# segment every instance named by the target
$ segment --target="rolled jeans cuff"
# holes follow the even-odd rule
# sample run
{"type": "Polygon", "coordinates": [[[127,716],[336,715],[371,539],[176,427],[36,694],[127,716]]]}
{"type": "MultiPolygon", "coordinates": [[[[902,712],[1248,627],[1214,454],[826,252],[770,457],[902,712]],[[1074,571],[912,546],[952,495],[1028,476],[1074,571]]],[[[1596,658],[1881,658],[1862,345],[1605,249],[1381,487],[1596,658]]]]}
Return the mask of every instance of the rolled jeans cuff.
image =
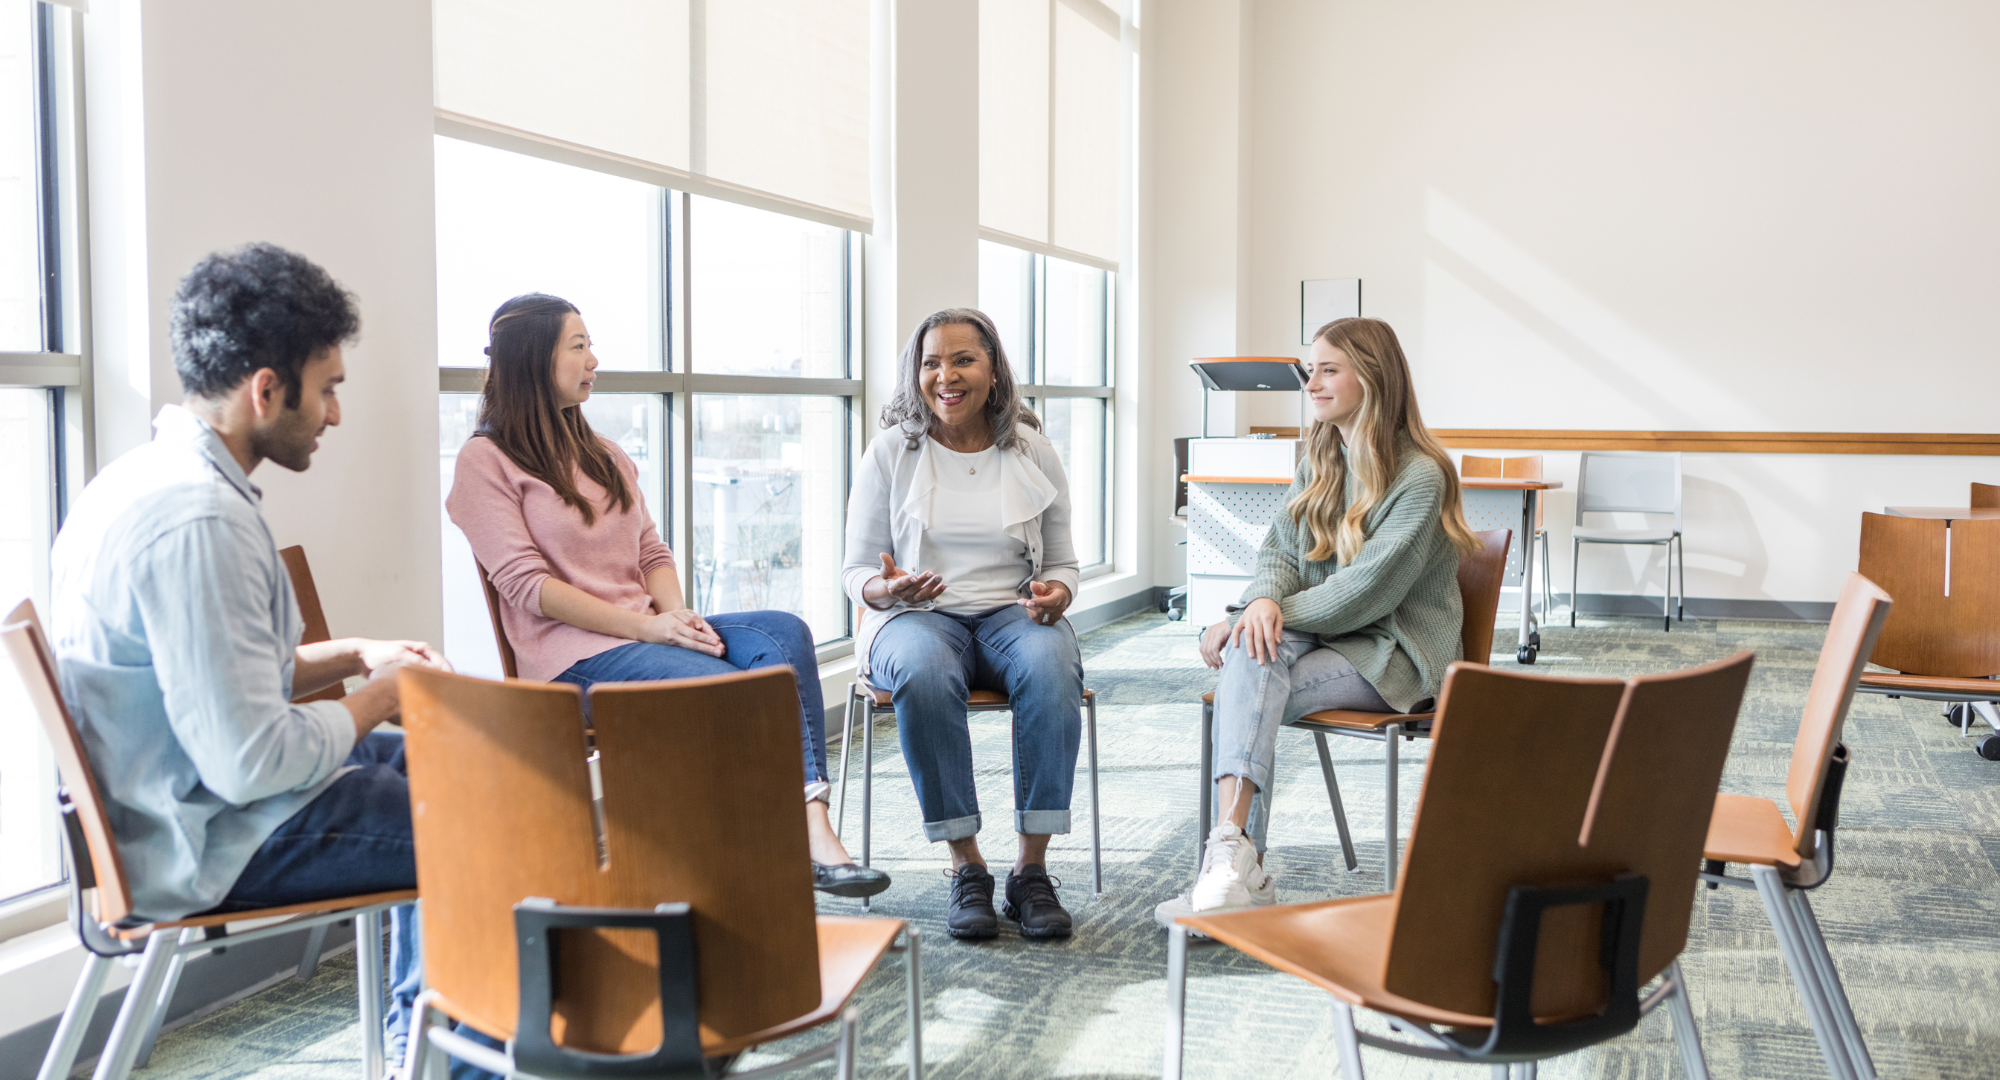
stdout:
{"type": "Polygon", "coordinates": [[[1270,791],[1273,770],[1247,758],[1226,761],[1218,758],[1213,767],[1213,774],[1210,778],[1210,783],[1219,783],[1225,776],[1236,776],[1250,780],[1255,785],[1260,793],[1270,791]]]}
{"type": "Polygon", "coordinates": [[[804,790],[804,800],[809,803],[815,801],[826,803],[830,801],[831,785],[826,781],[816,781],[805,785],[804,790]]]}
{"type": "Polygon", "coordinates": [[[1068,834],[1071,830],[1071,814],[1068,809],[1056,810],[1037,810],[1015,811],[1016,831],[1023,835],[1068,834]]]}
{"type": "Polygon", "coordinates": [[[925,822],[923,828],[927,840],[932,842],[951,841],[972,837],[981,830],[981,816],[976,814],[937,822],[925,822]]]}

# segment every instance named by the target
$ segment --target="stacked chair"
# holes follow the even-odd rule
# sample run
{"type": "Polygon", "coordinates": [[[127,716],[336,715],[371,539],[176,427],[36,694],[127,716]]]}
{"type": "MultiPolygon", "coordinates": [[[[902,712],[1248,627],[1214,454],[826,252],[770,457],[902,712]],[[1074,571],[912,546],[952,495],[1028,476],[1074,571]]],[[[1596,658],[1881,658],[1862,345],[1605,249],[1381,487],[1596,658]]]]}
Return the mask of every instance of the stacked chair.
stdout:
{"type": "Polygon", "coordinates": [[[1436,1060],[1490,1064],[1496,1075],[1534,1076],[1536,1062],[1632,1031],[1644,1013],[1665,1003],[1687,1075],[1706,1079],[1707,1071],[1678,958],[1685,945],[1705,834],[1752,660],[1748,652],[1701,667],[1620,681],[1533,676],[1457,663],[1447,676],[1432,730],[1435,740],[1400,883],[1390,894],[1181,917],[1170,934],[1164,1076],[1181,1076],[1189,932],[1193,930],[1330,992],[1342,1080],[1362,1078],[1361,1045],[1436,1060]],[[1386,1016],[1392,1035],[1357,1030],[1356,1007],[1386,1016]]]}
{"type": "Polygon", "coordinates": [[[1764,798],[1718,794],[1705,846],[1706,869],[1702,876],[1713,888],[1722,883],[1756,889],[1776,935],[1779,948],[1806,1010],[1831,1076],[1839,1080],[1874,1080],[1876,1073],[1806,893],[1831,878],[1840,791],[1850,755],[1841,741],[1842,726],[1867,659],[1891,613],[1890,595],[1858,573],[1848,577],[1832,617],[1807,698],[1787,774],[1786,795],[1796,826],[1787,826],[1777,804],[1764,798]],[[1749,867],[1749,880],[1726,875],[1729,862],[1749,867]]]}
{"type": "MultiPolygon", "coordinates": [[[[1326,737],[1330,734],[1383,742],[1385,749],[1385,833],[1384,888],[1394,890],[1397,870],[1398,820],[1399,740],[1428,737],[1434,712],[1392,714],[1342,710],[1324,710],[1303,716],[1291,729],[1313,733],[1346,867],[1354,872],[1358,865],[1326,737]]],[[[1476,533],[1481,546],[1477,554],[1461,557],[1457,576],[1463,607],[1462,649],[1464,662],[1484,666],[1489,662],[1497,612],[1512,533],[1510,529],[1476,533]]],[[[1213,746],[1214,693],[1203,694],[1202,703],[1198,830],[1195,845],[1195,866],[1199,874],[1204,843],[1213,824],[1213,746]]]]}
{"type": "Polygon", "coordinates": [[[749,1048],[829,1024],[837,1025],[833,1040],[779,1063],[735,1075],[765,1076],[832,1059],[842,1080],[855,1073],[859,1016],[850,999],[887,952],[902,951],[907,979],[911,1077],[921,1076],[919,931],[897,920],[815,916],[796,739],[797,686],[788,667],[712,677],[596,686],[585,696],[571,685],[488,681],[418,668],[400,673],[420,890],[423,896],[426,991],[418,999],[404,1075],[424,1078],[438,1051],[493,1072],[555,1078],[715,1076],[749,1048]],[[495,1050],[437,1022],[460,1021],[507,1043],[495,1050]],[[592,763],[583,724],[587,708],[597,757],[592,763]],[[603,798],[593,802],[593,765],[603,798]]]}
{"type": "MultiPolygon", "coordinates": [[[[1858,570],[1894,598],[1894,607],[1867,659],[1890,671],[1867,671],[1860,676],[1858,691],[1947,703],[1958,716],[1962,735],[1970,730],[1973,702],[2000,702],[2000,520],[1948,520],[1863,513],[1858,570]]],[[[1983,738],[1977,747],[1984,758],[2000,761],[2000,733],[1983,738]]]]}
{"type": "MultiPolygon", "coordinates": [[[[122,1080],[148,1059],[187,960],[213,949],[304,931],[308,936],[297,977],[311,978],[330,924],[353,919],[357,943],[357,967],[363,1047],[363,1080],[380,1080],[384,1073],[381,917],[388,908],[416,899],[415,891],[368,894],[273,908],[150,922],[133,913],[130,888],[84,743],[61,698],[53,654],[31,604],[24,601],[7,616],[0,634],[56,758],[61,783],[70,892],[69,918],[88,955],[38,1075],[39,1080],[63,1080],[69,1075],[94,1015],[114,959],[143,954],[94,1073],[95,1080],[122,1080]],[[231,924],[278,918],[285,921],[248,930],[231,930],[231,924]]],[[[308,628],[307,641],[326,640],[326,625],[302,550],[293,547],[283,552],[308,628]]],[[[338,695],[338,685],[313,697],[338,695]]]]}

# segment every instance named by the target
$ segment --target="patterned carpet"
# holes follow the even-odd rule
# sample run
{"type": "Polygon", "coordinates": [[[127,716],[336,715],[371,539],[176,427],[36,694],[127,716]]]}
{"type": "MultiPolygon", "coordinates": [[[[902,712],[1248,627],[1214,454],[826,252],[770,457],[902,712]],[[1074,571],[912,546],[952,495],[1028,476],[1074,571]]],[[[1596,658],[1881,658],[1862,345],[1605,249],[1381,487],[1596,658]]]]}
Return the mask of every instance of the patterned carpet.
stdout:
{"type": "MultiPolygon", "coordinates": [[[[1079,930],[1069,943],[953,942],[943,934],[943,847],[926,845],[889,721],[877,730],[875,860],[898,878],[874,912],[915,921],[925,929],[926,1058],[934,1077],[1141,1077],[1159,1075],[1166,936],[1151,923],[1152,904],[1184,887],[1192,874],[1196,704],[1213,679],[1198,663],[1188,626],[1146,614],[1084,636],[1087,682],[1098,691],[1106,893],[1090,897],[1086,793],[1079,773],[1078,829],[1050,854],[1079,930]]],[[[1845,735],[1855,754],[1843,804],[1838,874],[1812,898],[1881,1075],[1888,1077],[2000,1076],[2000,765],[1979,759],[1931,703],[1860,696],[1845,735]]],[[[1690,621],[1666,635],[1649,619],[1602,619],[1545,630],[1540,673],[1618,675],[1673,669],[1751,648],[1759,656],[1723,786],[1729,791],[1778,797],[1823,628],[1804,624],[1690,621]]],[[[1685,964],[1710,1066],[1716,1077],[1823,1077],[1825,1070],[1754,893],[1726,888],[1699,899],[1685,964]]],[[[144,1078],[351,1080],[359,1069],[351,954],[333,960],[311,984],[287,983],[164,1037],[144,1078]]],[[[1323,993],[1218,946],[1191,954],[1187,1069],[1192,1077],[1327,1077],[1335,1073],[1329,1011],[1323,993]]],[[[1310,739],[1283,736],[1269,865],[1287,902],[1378,891],[1381,865],[1381,757],[1375,743],[1332,741],[1362,872],[1343,873],[1310,739]]],[[[1681,1075],[1663,1011],[1621,1040],[1543,1066],[1543,1076],[1645,1078],[1681,1075]]],[[[882,1078],[905,1074],[901,961],[889,961],[862,991],[864,1075],[882,1078]]],[[[1007,822],[1012,796],[1004,716],[973,718],[981,800],[989,822],[1007,822]]],[[[1479,1077],[1484,1070],[1363,1051],[1374,1077],[1479,1077]]],[[[1406,743],[1402,821],[1413,811],[1426,743],[1406,743]]],[[[1012,858],[1010,838],[994,828],[987,855],[997,864],[1012,858]]],[[[850,843],[858,839],[858,797],[847,822],[850,843]]],[[[823,912],[855,912],[857,903],[828,901],[823,912]]]]}

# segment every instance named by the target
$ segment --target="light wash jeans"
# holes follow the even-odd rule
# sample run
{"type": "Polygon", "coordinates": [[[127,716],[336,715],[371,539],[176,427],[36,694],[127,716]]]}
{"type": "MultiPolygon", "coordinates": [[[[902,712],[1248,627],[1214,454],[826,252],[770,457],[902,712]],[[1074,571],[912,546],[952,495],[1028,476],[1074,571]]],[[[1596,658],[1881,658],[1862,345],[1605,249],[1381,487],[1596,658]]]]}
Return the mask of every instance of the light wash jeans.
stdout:
{"type": "Polygon", "coordinates": [[[1071,829],[1070,801],[1081,736],[1082,667],[1076,634],[1066,618],[1051,626],[1035,623],[1027,607],[1009,605],[973,616],[911,610],[883,625],[870,648],[870,684],[891,694],[903,749],[923,815],[925,836],[933,842],[968,838],[981,830],[965,701],[971,689],[1004,690],[1012,702],[1016,832],[1027,835],[1064,834],[1071,829]]]}
{"type": "MultiPolygon", "coordinates": [[[[1248,830],[1259,852],[1265,851],[1271,797],[1273,793],[1276,740],[1280,724],[1291,724],[1308,713],[1328,709],[1395,712],[1339,651],[1319,646],[1314,635],[1285,629],[1275,662],[1259,663],[1240,642],[1225,648],[1223,666],[1214,697],[1214,781],[1232,775],[1249,779],[1258,789],[1250,804],[1248,830]]],[[[1226,819],[1230,808],[1218,805],[1218,821],[1226,819]]]]}

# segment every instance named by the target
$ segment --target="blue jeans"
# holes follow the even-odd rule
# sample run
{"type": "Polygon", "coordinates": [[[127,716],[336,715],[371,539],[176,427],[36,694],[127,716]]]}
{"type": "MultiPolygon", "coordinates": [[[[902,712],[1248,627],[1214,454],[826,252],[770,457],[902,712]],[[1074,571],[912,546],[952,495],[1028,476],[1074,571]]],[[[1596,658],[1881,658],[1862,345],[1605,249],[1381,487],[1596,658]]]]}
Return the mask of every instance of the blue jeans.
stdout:
{"type": "MultiPolygon", "coordinates": [[[[1273,663],[1253,660],[1243,640],[1227,646],[1213,704],[1214,782],[1229,774],[1249,779],[1258,788],[1250,803],[1247,830],[1259,852],[1266,849],[1278,727],[1294,723],[1309,713],[1330,709],[1386,713],[1395,712],[1341,652],[1320,646],[1316,636],[1287,628],[1283,633],[1273,663]]],[[[1218,817],[1227,816],[1230,808],[1222,807],[1218,817]]]]}
{"type": "Polygon", "coordinates": [[[1070,832],[1070,803],[1081,734],[1082,669],[1078,641],[1067,619],[1052,626],[1038,625],[1024,606],[1007,605],[978,615],[958,615],[934,611],[911,611],[894,617],[877,632],[869,656],[869,682],[892,696],[902,745],[924,819],[925,836],[933,842],[973,837],[981,828],[965,702],[971,689],[1005,691],[1012,705],[1016,832],[1032,836],[1070,832]]]}
{"type": "Polygon", "coordinates": [[[809,797],[824,799],[827,788],[825,716],[812,631],[802,619],[787,612],[765,610],[709,616],[705,620],[723,641],[724,653],[720,658],[687,648],[639,642],[618,646],[575,663],[555,678],[586,689],[595,683],[631,682],[711,676],[786,664],[793,668],[800,704],[800,734],[804,772],[809,797]]]}
{"type": "MultiPolygon", "coordinates": [[[[414,888],[417,880],[403,735],[379,730],[358,741],[345,764],[356,766],[274,831],[252,857],[217,911],[240,911],[356,895],[414,888]]],[[[389,998],[384,1031],[390,1063],[400,1063],[415,999],[422,987],[417,906],[403,905],[390,910],[389,998]]],[[[485,1080],[493,1075],[453,1062],[452,1080],[485,1080]]]]}

